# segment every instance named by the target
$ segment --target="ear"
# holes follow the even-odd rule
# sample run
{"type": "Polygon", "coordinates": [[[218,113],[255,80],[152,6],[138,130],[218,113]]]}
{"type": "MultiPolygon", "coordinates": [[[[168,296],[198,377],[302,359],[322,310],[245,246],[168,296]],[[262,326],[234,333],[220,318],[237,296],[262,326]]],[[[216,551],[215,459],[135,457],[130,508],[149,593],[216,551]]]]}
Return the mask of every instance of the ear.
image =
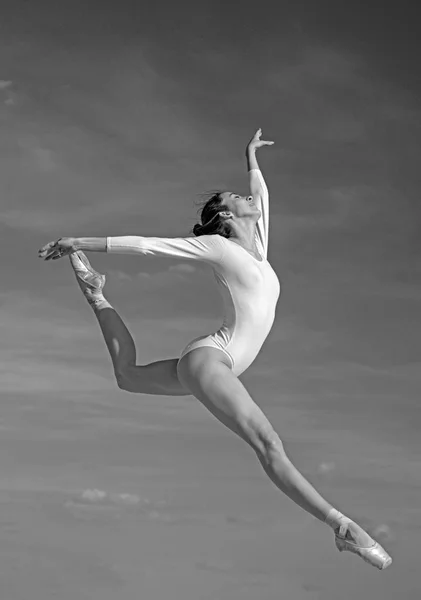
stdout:
{"type": "Polygon", "coordinates": [[[223,211],[219,213],[220,217],[222,217],[228,219],[232,218],[233,215],[232,212],[228,211],[223,211]]]}

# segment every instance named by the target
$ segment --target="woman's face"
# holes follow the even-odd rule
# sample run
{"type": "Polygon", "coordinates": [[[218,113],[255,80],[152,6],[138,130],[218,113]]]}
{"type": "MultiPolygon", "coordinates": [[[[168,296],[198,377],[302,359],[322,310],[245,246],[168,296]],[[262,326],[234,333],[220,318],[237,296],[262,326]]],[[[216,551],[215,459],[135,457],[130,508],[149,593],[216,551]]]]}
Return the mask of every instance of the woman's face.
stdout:
{"type": "Polygon", "coordinates": [[[260,215],[260,211],[255,204],[251,195],[247,196],[242,196],[238,194],[231,192],[227,191],[220,194],[221,201],[224,205],[228,207],[228,210],[233,213],[237,217],[241,217],[255,215],[260,215]]]}

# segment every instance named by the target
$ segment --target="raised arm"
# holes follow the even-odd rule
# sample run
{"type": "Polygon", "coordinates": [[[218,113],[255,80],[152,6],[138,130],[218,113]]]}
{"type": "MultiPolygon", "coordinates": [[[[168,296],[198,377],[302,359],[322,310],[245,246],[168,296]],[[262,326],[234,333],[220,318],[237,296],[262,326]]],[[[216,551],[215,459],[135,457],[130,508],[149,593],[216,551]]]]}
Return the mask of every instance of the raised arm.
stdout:
{"type": "Polygon", "coordinates": [[[261,140],[262,130],[259,129],[250,141],[246,150],[247,165],[249,176],[250,191],[256,205],[262,213],[256,225],[256,231],[257,241],[260,246],[260,250],[264,253],[265,258],[267,258],[268,248],[269,219],[269,193],[258,163],[256,155],[257,148],[267,145],[273,145],[274,141],[267,141],[261,140]]]}

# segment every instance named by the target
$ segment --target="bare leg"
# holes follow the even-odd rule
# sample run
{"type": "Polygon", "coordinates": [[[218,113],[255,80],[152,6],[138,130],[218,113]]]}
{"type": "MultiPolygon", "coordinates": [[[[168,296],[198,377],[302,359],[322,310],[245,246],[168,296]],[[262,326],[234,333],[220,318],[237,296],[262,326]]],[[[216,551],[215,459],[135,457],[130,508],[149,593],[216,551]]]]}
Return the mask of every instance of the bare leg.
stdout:
{"type": "Polygon", "coordinates": [[[74,270],[79,285],[85,297],[95,313],[111,358],[117,383],[120,389],[134,393],[183,396],[191,394],[179,383],[177,372],[178,358],[159,361],[145,365],[136,365],[136,350],[134,341],[128,329],[119,315],[103,295],[102,289],[106,278],[93,269],[85,255],[81,251],[70,255],[70,261],[74,270]]]}
{"type": "Polygon", "coordinates": [[[392,561],[380,546],[374,546],[375,542],[359,525],[332,507],[301,474],[288,458],[281,440],[263,412],[253,400],[241,382],[232,372],[223,353],[215,348],[199,348],[184,356],[178,364],[178,372],[180,381],[219,420],[248,443],[254,450],[266,473],[276,486],[298,505],[321,521],[328,524],[342,540],[349,540],[346,547],[337,548],[354,552],[378,568],[385,568],[392,561]]]}
{"type": "Polygon", "coordinates": [[[171,359],[159,361],[145,365],[136,365],[136,350],[134,341],[129,331],[120,316],[106,300],[105,304],[100,304],[93,307],[112,361],[117,382],[120,389],[134,393],[139,393],[163,395],[185,396],[190,394],[179,382],[177,374],[177,367],[178,359],[171,359]]]}
{"type": "Polygon", "coordinates": [[[282,442],[263,412],[253,400],[242,383],[227,366],[218,359],[219,350],[211,348],[200,348],[185,355],[179,364],[179,378],[206,407],[212,414],[249,444],[255,452],[265,471],[275,485],[301,507],[323,522],[333,508],[297,470],[286,455],[282,442]],[[204,360],[199,361],[201,353],[204,360]],[[195,354],[198,359],[195,366],[195,354]]]}

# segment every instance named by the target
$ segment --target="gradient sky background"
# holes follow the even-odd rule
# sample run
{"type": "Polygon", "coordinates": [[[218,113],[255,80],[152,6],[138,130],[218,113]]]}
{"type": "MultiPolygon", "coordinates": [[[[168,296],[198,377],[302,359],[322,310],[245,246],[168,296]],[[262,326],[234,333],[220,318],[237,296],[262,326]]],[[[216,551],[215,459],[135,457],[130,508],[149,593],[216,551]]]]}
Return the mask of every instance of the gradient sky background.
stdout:
{"type": "MultiPolygon", "coordinates": [[[[0,223],[1,313],[1,489],[12,495],[23,487],[29,493],[119,485],[119,473],[109,474],[115,451],[133,467],[139,457],[135,441],[125,448],[131,427],[154,432],[154,436],[137,436],[148,457],[143,469],[158,469],[153,485],[170,485],[168,470],[187,486],[207,468],[213,475],[223,513],[226,493],[245,495],[240,483],[227,492],[236,471],[250,487],[251,454],[191,399],[134,397],[117,390],[99,329],[76,284],[67,260],[44,263],[37,258],[38,247],[60,236],[144,235],[170,237],[188,236],[196,220],[198,194],[216,188],[247,191],[244,145],[259,126],[276,144],[258,155],[270,192],[271,222],[269,259],[284,286],[274,327],[255,364],[241,378],[285,439],[297,464],[308,474],[332,472],[322,480],[323,491],[340,504],[378,523],[393,523],[389,543],[401,544],[395,574],[378,579],[351,559],[351,573],[345,566],[338,579],[332,566],[312,563],[312,552],[304,553],[314,570],[292,580],[287,598],[347,598],[369,591],[372,600],[419,597],[415,563],[411,563],[411,518],[420,518],[419,505],[421,352],[420,169],[421,123],[418,22],[409,3],[401,2],[387,12],[383,3],[305,2],[93,2],[40,0],[34,3],[15,0],[1,4],[0,41],[0,223]],[[362,497],[349,498],[349,481],[359,482],[362,497]],[[216,463],[227,475],[216,479],[216,463]]],[[[220,325],[222,305],[207,268],[167,259],[90,255],[94,265],[109,276],[105,294],[127,322],[137,342],[139,364],[177,356],[190,339],[214,330],[220,325]]],[[[179,590],[182,598],[237,598],[238,587],[217,588],[218,570],[208,596],[197,594],[203,582],[179,590]]],[[[274,511],[279,498],[254,468],[257,497],[274,511]]],[[[131,598],[130,585],[122,574],[116,585],[120,599],[131,598]]],[[[75,580],[84,582],[80,565],[67,583],[69,596],[75,598],[75,580]]],[[[11,577],[9,595],[23,600],[25,593],[11,577]]],[[[261,600],[278,597],[274,587],[260,592],[261,600]]],[[[303,514],[288,504],[287,512],[301,524],[303,514]]],[[[147,600],[165,593],[152,582],[147,600]]],[[[301,557],[300,534],[289,534],[301,557]]],[[[40,597],[49,598],[44,580],[38,582],[40,597]]],[[[167,579],[169,594],[182,570],[167,579]]],[[[319,528],[311,539],[316,546],[321,536],[319,528]]],[[[258,518],[259,504],[247,508],[258,518]]],[[[95,585],[85,598],[97,598],[95,585]]],[[[133,568],[133,590],[140,585],[133,568]]],[[[156,562],[164,557],[157,544],[156,562]]]]}

